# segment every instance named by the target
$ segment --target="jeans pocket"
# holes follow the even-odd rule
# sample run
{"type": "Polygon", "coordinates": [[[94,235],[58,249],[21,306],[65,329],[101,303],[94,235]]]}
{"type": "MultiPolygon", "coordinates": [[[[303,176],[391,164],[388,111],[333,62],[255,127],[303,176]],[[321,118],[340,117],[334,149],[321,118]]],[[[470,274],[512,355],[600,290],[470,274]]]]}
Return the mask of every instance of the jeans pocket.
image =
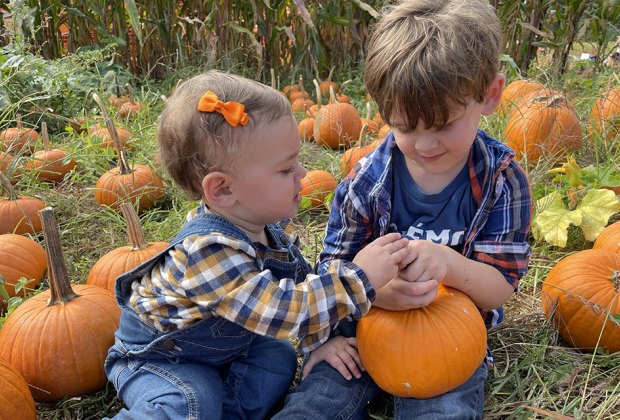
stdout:
{"type": "Polygon", "coordinates": [[[229,321],[224,318],[218,318],[216,322],[211,326],[211,332],[214,338],[240,338],[245,337],[250,334],[253,334],[250,331],[234,323],[229,321]]]}

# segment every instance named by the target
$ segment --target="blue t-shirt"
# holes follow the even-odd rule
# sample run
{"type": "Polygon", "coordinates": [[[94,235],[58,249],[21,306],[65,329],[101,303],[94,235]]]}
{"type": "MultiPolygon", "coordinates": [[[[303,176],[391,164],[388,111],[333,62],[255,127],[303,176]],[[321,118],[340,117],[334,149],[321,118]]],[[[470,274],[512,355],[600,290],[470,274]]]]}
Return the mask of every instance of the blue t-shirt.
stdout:
{"type": "Polygon", "coordinates": [[[471,188],[467,165],[466,164],[453,181],[437,194],[426,194],[420,190],[408,170],[404,156],[401,151],[395,148],[394,153],[394,161],[391,222],[389,230],[399,232],[410,239],[424,239],[448,246],[460,252],[464,241],[464,232],[470,224],[477,207],[471,188]]]}

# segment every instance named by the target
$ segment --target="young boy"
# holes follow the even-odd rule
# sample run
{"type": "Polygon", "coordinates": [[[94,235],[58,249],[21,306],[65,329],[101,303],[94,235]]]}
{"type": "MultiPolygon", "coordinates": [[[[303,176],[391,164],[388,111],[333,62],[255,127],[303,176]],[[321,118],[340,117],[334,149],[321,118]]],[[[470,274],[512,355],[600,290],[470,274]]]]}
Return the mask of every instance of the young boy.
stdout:
{"type": "Polygon", "coordinates": [[[296,354],[286,337],[299,336],[302,349],[311,351],[328,338],[330,327],[348,315],[358,318],[367,313],[376,288],[380,288],[411,260],[407,240],[392,232],[373,242],[351,261],[335,260],[319,275],[311,274],[311,268],[278,222],[293,217],[300,201],[300,179],[306,174],[298,159],[300,140],[289,102],[276,90],[241,77],[211,71],[184,82],[169,99],[158,124],[158,137],[163,162],[174,182],[202,204],[188,215],[186,223],[166,251],[117,280],[116,292],[122,313],[116,340],[106,359],[106,372],[126,407],[114,418],[173,419],[264,418],[289,388],[296,370],[296,354]]]}
{"type": "MultiPolygon", "coordinates": [[[[531,206],[528,182],[522,168],[513,160],[514,152],[478,128],[481,116],[493,113],[500,100],[505,77],[498,73],[501,38],[500,24],[494,10],[486,0],[405,0],[394,6],[382,17],[369,40],[364,79],[368,92],[377,103],[382,117],[393,130],[377,149],[344,180],[336,190],[319,264],[319,273],[323,273],[336,260],[352,260],[373,239],[390,232],[399,232],[409,239],[414,261],[385,286],[377,290],[377,297],[373,304],[392,311],[423,307],[433,302],[439,282],[465,292],[480,309],[489,328],[503,320],[502,306],[517,288],[519,279],[526,273],[530,250],[527,240],[529,230],[531,206]]],[[[377,386],[363,369],[356,347],[354,326],[341,321],[340,333],[312,353],[305,362],[302,382],[286,399],[284,409],[275,417],[285,419],[343,419],[366,418],[366,404],[379,393],[377,386]]],[[[430,399],[401,398],[394,396],[394,418],[470,419],[482,417],[487,363],[481,360],[481,365],[467,382],[450,392],[430,399]]]]}

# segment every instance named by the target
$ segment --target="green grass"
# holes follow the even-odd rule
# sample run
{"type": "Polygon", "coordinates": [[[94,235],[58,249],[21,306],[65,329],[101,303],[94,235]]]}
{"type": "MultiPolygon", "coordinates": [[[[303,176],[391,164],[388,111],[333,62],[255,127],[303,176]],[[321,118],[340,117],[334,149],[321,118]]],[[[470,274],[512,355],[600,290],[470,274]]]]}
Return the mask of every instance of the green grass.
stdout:
{"type": "MultiPolygon", "coordinates": [[[[529,273],[521,280],[521,291],[510,299],[506,307],[506,322],[489,332],[489,343],[494,350],[495,364],[490,373],[486,389],[485,419],[502,419],[558,418],[562,415],[586,419],[611,419],[620,416],[620,353],[610,355],[603,352],[583,353],[566,345],[544,317],[540,305],[540,290],[547,272],[566,254],[591,247],[578,230],[572,230],[567,249],[558,249],[532,239],[533,250],[529,273]]],[[[35,195],[54,207],[60,228],[64,254],[73,282],[83,283],[96,260],[111,249],[128,244],[124,221],[118,214],[98,206],[94,198],[94,184],[100,175],[116,164],[114,152],[100,149],[98,140],[70,131],[51,131],[53,145],[69,150],[79,166],[70,177],[55,185],[44,184],[24,171],[15,186],[22,194],[35,195]]],[[[166,192],[155,208],[142,214],[141,221],[148,241],[170,240],[180,227],[186,214],[194,205],[177,190],[162,171],[158,170],[166,184],[166,192]]],[[[105,389],[93,394],[70,398],[54,403],[37,403],[39,419],[95,419],[115,414],[122,406],[110,384],[105,389]]],[[[159,95],[168,92],[146,87],[137,98],[147,104],[147,110],[135,119],[118,121],[134,132],[133,142],[139,146],[127,154],[132,162],[154,164],[156,119],[163,105],[159,95]]],[[[584,80],[580,75],[572,73],[556,85],[570,90],[574,105],[580,117],[585,135],[591,106],[603,87],[610,83],[620,85],[612,75],[602,75],[591,81],[584,80]]],[[[316,210],[302,210],[294,222],[295,229],[300,238],[302,251],[313,262],[320,251],[327,218],[327,207],[316,210]]],[[[326,149],[314,143],[303,143],[300,161],[309,169],[325,169],[340,178],[340,152],[326,149]]],[[[611,161],[619,166],[620,152],[585,141],[577,156],[581,166],[611,161]]],[[[526,168],[534,191],[553,187],[552,178],[545,172],[559,162],[548,159],[526,168]]],[[[364,111],[364,94],[359,71],[352,71],[349,78],[354,80],[347,89],[358,109],[364,111]]],[[[381,398],[370,405],[371,418],[391,419],[391,404],[388,398],[381,398]]],[[[505,120],[495,115],[483,119],[483,128],[493,136],[501,139],[505,120]]],[[[10,170],[20,167],[29,156],[23,155],[17,158],[10,170]]],[[[91,101],[84,101],[90,115],[95,107],[91,101]]],[[[34,236],[35,240],[42,241],[42,236],[34,236]]],[[[11,121],[5,120],[3,126],[10,125],[11,121]]],[[[542,69],[538,74],[544,80],[542,69]]],[[[39,289],[46,287],[45,281],[39,289]]]]}

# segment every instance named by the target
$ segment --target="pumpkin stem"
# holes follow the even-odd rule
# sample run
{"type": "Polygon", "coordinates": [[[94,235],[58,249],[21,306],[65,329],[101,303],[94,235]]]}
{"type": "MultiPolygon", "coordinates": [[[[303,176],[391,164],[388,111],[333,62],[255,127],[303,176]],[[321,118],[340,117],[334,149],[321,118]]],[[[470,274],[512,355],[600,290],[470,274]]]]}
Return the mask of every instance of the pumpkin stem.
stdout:
{"type": "Polygon", "coordinates": [[[313,83],[315,87],[317,98],[317,109],[321,109],[320,108],[322,104],[322,96],[319,83],[317,80],[318,79],[313,79],[313,83]]]}
{"type": "Polygon", "coordinates": [[[50,141],[49,136],[47,130],[47,126],[46,122],[42,122],[41,125],[41,132],[42,140],[44,147],[44,151],[49,152],[50,150],[50,141]]]}
{"type": "Polygon", "coordinates": [[[270,70],[271,83],[271,87],[274,89],[277,89],[276,86],[275,70],[272,67],[270,70]]]}
{"type": "Polygon", "coordinates": [[[140,250],[148,247],[148,242],[147,242],[137,214],[132,204],[124,202],[119,205],[126,222],[130,245],[131,250],[140,250]]]}
{"type": "Polygon", "coordinates": [[[336,67],[337,66],[332,66],[330,69],[327,79],[328,82],[331,82],[332,80],[332,76],[334,71],[336,67]]]}
{"type": "Polygon", "coordinates": [[[366,136],[366,132],[368,128],[368,123],[365,122],[362,126],[360,132],[360,134],[358,140],[358,145],[361,147],[366,146],[365,141],[366,136]]]}
{"type": "Polygon", "coordinates": [[[3,174],[5,173],[0,172],[0,183],[6,192],[8,197],[10,201],[18,200],[19,198],[18,194],[15,191],[7,177],[3,174]]]}
{"type": "Polygon", "coordinates": [[[100,97],[95,93],[93,93],[93,98],[100,108],[105,119],[105,123],[108,130],[113,140],[117,154],[119,157],[119,162],[120,174],[125,175],[131,173],[132,171],[127,161],[122,144],[119,137],[113,122],[110,117],[104,104],[100,97]]]}
{"type": "Polygon", "coordinates": [[[330,86],[330,95],[329,104],[337,104],[338,102],[337,98],[336,97],[335,91],[333,87],[334,86],[330,86]]]}
{"type": "Polygon", "coordinates": [[[59,229],[55,218],[53,209],[49,206],[37,212],[39,213],[42,223],[48,269],[48,274],[51,296],[48,302],[48,307],[60,304],[65,304],[79,296],[71,287],[68,272],[62,252],[59,229]]]}
{"type": "Polygon", "coordinates": [[[23,125],[22,118],[21,114],[17,114],[16,117],[16,128],[19,129],[23,129],[23,125]]]}
{"type": "Polygon", "coordinates": [[[370,120],[372,119],[371,112],[371,105],[369,101],[366,101],[366,119],[370,120]]]}

